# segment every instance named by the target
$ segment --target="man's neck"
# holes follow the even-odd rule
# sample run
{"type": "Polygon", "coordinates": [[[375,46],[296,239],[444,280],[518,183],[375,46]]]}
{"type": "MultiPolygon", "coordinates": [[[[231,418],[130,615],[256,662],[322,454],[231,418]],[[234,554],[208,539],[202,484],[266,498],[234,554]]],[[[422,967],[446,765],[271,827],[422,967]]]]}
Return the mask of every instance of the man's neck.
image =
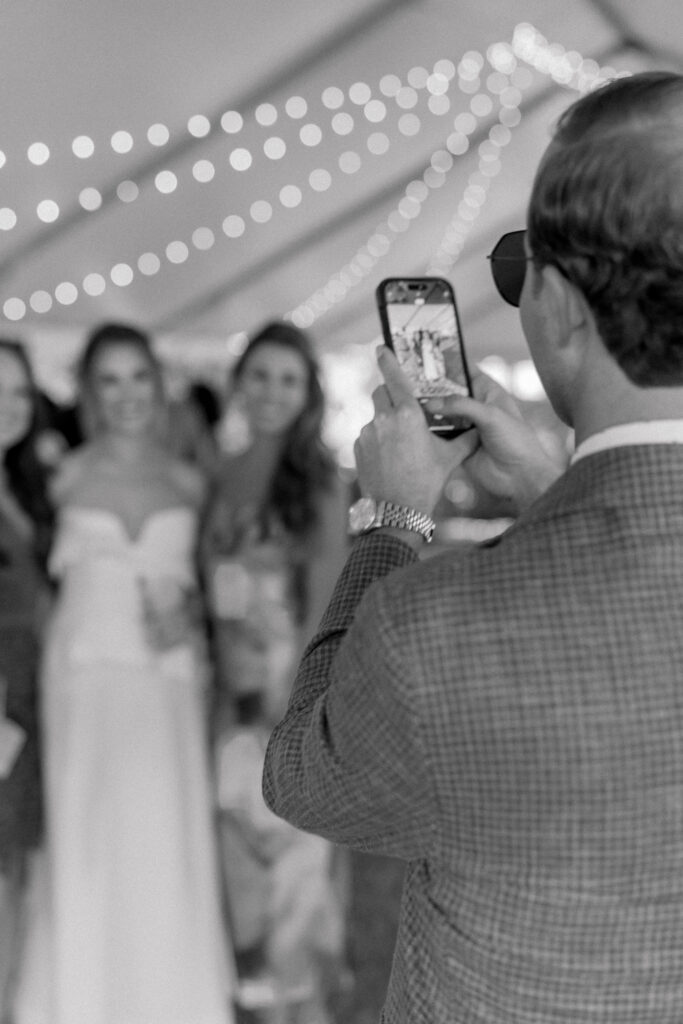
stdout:
{"type": "Polygon", "coordinates": [[[623,375],[612,375],[592,380],[578,395],[574,411],[574,426],[577,446],[589,437],[612,427],[626,424],[683,419],[683,386],[646,388],[636,386],[623,375]]]}

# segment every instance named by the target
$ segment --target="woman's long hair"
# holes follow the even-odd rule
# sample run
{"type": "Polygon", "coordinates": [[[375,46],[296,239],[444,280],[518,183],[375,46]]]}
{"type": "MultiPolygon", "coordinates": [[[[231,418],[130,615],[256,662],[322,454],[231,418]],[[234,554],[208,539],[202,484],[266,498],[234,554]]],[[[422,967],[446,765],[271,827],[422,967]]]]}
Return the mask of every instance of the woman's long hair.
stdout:
{"type": "Polygon", "coordinates": [[[325,398],[320,377],[320,368],[311,342],[307,334],[292,324],[282,321],[273,321],[268,323],[253,336],[232,369],[232,382],[237,386],[249,358],[255,348],[265,343],[279,345],[300,355],[306,364],[308,375],[307,399],[305,407],[288,430],[280,458],[269,489],[265,513],[272,512],[289,531],[300,536],[306,535],[317,523],[319,515],[319,501],[321,493],[331,488],[335,470],[334,460],[322,437],[322,427],[325,408],[325,398]]]}
{"type": "Polygon", "coordinates": [[[3,461],[9,487],[15,499],[34,525],[36,553],[41,560],[47,555],[53,521],[53,510],[48,497],[47,484],[48,470],[39,457],[38,439],[40,434],[49,427],[46,406],[36,384],[31,364],[24,346],[18,341],[11,339],[0,339],[0,350],[12,356],[23,368],[28,383],[31,409],[31,415],[27,433],[5,452],[3,461]]]}

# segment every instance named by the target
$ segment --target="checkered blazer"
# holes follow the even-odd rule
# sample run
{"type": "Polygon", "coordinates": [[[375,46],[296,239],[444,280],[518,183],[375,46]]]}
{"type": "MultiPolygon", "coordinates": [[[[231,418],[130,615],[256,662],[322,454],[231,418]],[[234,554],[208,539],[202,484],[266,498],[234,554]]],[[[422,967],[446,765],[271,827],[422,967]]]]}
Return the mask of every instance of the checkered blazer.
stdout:
{"type": "Polygon", "coordinates": [[[607,450],[580,460],[498,540],[470,550],[449,552],[418,563],[407,545],[378,533],[357,540],[318,633],[303,659],[286,716],[271,736],[264,776],[264,795],[272,809],[298,826],[359,849],[388,853],[408,860],[394,964],[381,1021],[391,1024],[675,1024],[683,1023],[683,446],[651,445],[607,450]]]}

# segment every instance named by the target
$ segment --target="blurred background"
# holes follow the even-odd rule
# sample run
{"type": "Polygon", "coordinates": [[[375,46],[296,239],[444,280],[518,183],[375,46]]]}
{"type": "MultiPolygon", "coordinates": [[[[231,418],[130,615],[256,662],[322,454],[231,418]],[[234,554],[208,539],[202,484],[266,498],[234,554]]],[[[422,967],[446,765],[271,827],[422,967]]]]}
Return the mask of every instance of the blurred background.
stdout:
{"type": "MultiPolygon", "coordinates": [[[[121,1],[115,4],[78,0],[4,0],[0,46],[4,86],[0,100],[0,311],[3,333],[19,336],[30,345],[40,383],[58,402],[71,399],[71,366],[88,330],[101,319],[125,320],[151,329],[167,364],[171,388],[181,391],[192,378],[219,384],[249,333],[267,318],[285,316],[310,329],[320,350],[331,404],[327,433],[343,464],[351,464],[353,439],[368,417],[379,326],[372,293],[383,276],[432,274],[446,276],[455,288],[469,357],[504,382],[526,403],[550,445],[565,443],[530,364],[516,312],[497,298],[485,259],[502,232],[523,226],[532,175],[559,113],[582,91],[609,77],[650,67],[679,68],[683,58],[683,19],[674,0],[487,0],[284,0],[121,1]]],[[[453,500],[466,511],[475,499],[454,483],[453,500]]]]}

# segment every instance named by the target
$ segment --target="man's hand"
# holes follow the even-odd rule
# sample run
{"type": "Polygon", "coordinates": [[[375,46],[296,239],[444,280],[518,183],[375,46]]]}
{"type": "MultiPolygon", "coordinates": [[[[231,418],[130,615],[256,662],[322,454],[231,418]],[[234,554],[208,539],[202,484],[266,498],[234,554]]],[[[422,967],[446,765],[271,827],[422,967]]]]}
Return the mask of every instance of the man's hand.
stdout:
{"type": "Polygon", "coordinates": [[[535,432],[525,421],[517,402],[491,378],[480,371],[471,377],[475,399],[455,397],[429,401],[433,411],[462,416],[469,420],[476,429],[448,444],[458,445],[467,438],[471,449],[462,461],[463,468],[475,483],[493,496],[512,499],[518,511],[525,509],[550,486],[565,468],[552,458],[542,446],[535,432]]]}
{"type": "Polygon", "coordinates": [[[378,362],[385,381],[373,394],[375,413],[373,420],[363,428],[355,446],[359,483],[362,494],[412,508],[428,515],[432,514],[449,475],[472,451],[477,442],[474,431],[469,431],[455,442],[439,439],[429,431],[423,411],[411,391],[410,383],[400,367],[393,352],[386,347],[378,349],[378,362]]]}

